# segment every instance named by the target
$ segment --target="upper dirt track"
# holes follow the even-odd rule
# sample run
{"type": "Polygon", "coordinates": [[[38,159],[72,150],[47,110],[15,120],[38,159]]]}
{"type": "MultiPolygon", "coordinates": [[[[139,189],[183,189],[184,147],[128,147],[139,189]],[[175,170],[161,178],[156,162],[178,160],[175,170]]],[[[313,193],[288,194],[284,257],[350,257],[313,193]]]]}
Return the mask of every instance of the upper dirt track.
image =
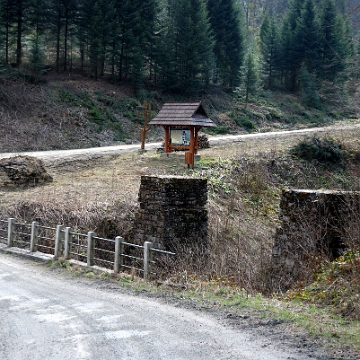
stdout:
{"type": "MultiPolygon", "coordinates": [[[[134,151],[140,149],[140,144],[133,144],[129,145],[119,145],[81,149],[41,151],[16,153],[12,152],[0,154],[0,158],[6,158],[18,155],[26,155],[36,157],[42,159],[46,165],[55,165],[65,161],[91,160],[92,159],[107,156],[115,156],[124,153],[134,151]]],[[[316,134],[328,134],[332,136],[337,133],[341,133],[345,131],[360,130],[360,124],[340,124],[324,127],[308,128],[299,130],[283,131],[246,134],[236,135],[214,136],[209,137],[210,146],[214,146],[236,142],[249,142],[264,139],[276,139],[279,141],[286,138],[293,137],[299,137],[308,136],[316,134]]],[[[146,150],[152,150],[161,147],[162,143],[159,142],[155,143],[146,143],[146,150]]]]}

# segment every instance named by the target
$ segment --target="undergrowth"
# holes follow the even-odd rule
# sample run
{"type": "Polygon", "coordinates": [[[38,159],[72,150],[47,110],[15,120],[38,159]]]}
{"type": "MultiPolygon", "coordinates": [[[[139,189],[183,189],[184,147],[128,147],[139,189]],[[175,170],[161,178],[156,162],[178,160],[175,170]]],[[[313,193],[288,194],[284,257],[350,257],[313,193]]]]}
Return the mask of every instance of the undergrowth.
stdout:
{"type": "Polygon", "coordinates": [[[117,117],[111,109],[115,110],[119,109],[115,106],[117,103],[116,98],[111,97],[104,94],[93,96],[88,92],[81,92],[75,93],[65,89],[59,89],[59,98],[61,101],[73,106],[79,107],[86,111],[88,120],[96,125],[96,129],[99,133],[105,130],[110,130],[114,132],[113,140],[116,141],[123,140],[124,136],[124,133],[121,120],[117,117]]]}
{"type": "Polygon", "coordinates": [[[313,274],[310,284],[303,285],[299,284],[292,289],[288,291],[285,297],[286,300],[294,299],[313,304],[331,307],[334,313],[342,317],[360,320],[360,249],[346,251],[343,255],[331,262],[327,261],[322,262],[320,270],[313,274]]]}
{"type": "Polygon", "coordinates": [[[290,153],[294,156],[305,160],[310,162],[317,161],[321,164],[325,166],[331,166],[335,167],[342,168],[346,167],[347,161],[345,153],[343,148],[343,144],[339,141],[329,138],[320,138],[313,136],[315,137],[310,137],[298,143],[297,145],[290,149],[290,153]]]}

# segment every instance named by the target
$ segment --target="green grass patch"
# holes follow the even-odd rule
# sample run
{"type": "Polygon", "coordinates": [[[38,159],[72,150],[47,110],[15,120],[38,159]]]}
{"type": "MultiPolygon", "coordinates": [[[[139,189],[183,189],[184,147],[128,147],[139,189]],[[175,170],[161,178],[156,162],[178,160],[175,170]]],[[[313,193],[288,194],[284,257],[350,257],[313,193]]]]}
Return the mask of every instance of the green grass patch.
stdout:
{"type": "Polygon", "coordinates": [[[219,125],[213,128],[204,128],[201,130],[205,133],[212,135],[221,135],[228,134],[229,132],[227,127],[225,126],[219,125]]]}
{"type": "Polygon", "coordinates": [[[113,98],[103,95],[97,95],[97,97],[93,97],[87,92],[73,93],[65,89],[60,89],[58,93],[60,101],[64,102],[70,105],[80,107],[87,109],[87,117],[89,122],[96,124],[96,131],[99,133],[106,130],[112,130],[114,134],[113,140],[119,141],[124,139],[124,133],[121,121],[114,115],[114,104],[117,102],[113,98]]]}

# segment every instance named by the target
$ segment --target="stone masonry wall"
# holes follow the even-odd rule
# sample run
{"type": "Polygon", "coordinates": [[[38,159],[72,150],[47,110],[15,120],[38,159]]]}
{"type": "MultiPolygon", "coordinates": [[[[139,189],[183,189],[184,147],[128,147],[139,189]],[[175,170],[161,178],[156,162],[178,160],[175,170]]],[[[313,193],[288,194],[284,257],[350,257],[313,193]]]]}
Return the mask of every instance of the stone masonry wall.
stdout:
{"type": "Polygon", "coordinates": [[[140,243],[147,241],[151,241],[156,247],[171,251],[175,251],[184,245],[188,246],[205,245],[206,247],[208,233],[207,229],[208,223],[207,211],[205,207],[207,200],[207,180],[199,178],[178,177],[164,176],[142,176],[139,194],[140,209],[136,216],[133,234],[134,240],[140,243]]]}
{"type": "Polygon", "coordinates": [[[311,273],[315,263],[320,259],[327,258],[331,260],[339,256],[345,248],[355,244],[360,244],[360,193],[355,192],[302,190],[283,190],[280,208],[280,214],[281,226],[277,230],[272,255],[273,277],[274,290],[285,290],[297,281],[306,279],[311,273]]]}

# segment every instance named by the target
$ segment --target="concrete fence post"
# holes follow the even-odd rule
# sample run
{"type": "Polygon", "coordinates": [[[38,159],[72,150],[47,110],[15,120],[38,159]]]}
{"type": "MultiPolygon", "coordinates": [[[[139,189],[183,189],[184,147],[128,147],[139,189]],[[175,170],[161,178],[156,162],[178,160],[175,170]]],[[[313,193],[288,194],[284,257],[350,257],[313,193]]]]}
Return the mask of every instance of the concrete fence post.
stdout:
{"type": "Polygon", "coordinates": [[[151,267],[152,255],[151,250],[152,246],[152,242],[150,242],[146,241],[144,244],[144,278],[146,281],[151,273],[151,267]]]}
{"type": "Polygon", "coordinates": [[[72,230],[71,227],[66,227],[65,230],[64,247],[64,258],[65,260],[70,258],[71,246],[71,234],[72,230]]]}
{"type": "Polygon", "coordinates": [[[115,238],[115,245],[114,264],[114,272],[115,274],[119,273],[123,265],[123,263],[124,239],[121,237],[119,236],[115,238]]]}
{"type": "Polygon", "coordinates": [[[87,266],[93,266],[95,263],[94,259],[95,255],[95,238],[94,240],[95,233],[91,231],[88,232],[87,245],[87,266]]]}
{"type": "Polygon", "coordinates": [[[7,245],[10,247],[12,247],[14,242],[15,236],[15,219],[13,218],[9,218],[8,223],[8,241],[7,245]]]}
{"type": "Polygon", "coordinates": [[[64,233],[63,232],[63,226],[61,225],[57,225],[56,228],[55,242],[54,255],[54,260],[56,260],[60,257],[61,251],[61,247],[64,233]]]}
{"type": "Polygon", "coordinates": [[[39,223],[35,221],[32,222],[31,230],[30,247],[30,252],[34,252],[37,250],[39,227],[38,229],[39,223]]]}

